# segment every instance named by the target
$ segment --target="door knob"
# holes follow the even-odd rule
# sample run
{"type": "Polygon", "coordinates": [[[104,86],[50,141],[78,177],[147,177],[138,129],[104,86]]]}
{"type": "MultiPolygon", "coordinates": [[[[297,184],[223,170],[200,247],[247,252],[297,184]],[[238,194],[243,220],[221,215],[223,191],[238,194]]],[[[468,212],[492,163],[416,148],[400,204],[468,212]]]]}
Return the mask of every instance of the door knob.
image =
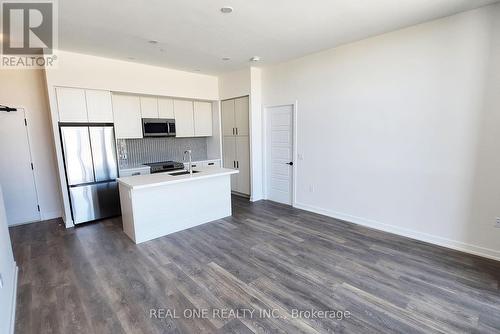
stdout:
{"type": "Polygon", "coordinates": [[[293,162],[290,162],[286,164],[289,164],[287,165],[293,166],[293,162]]]}

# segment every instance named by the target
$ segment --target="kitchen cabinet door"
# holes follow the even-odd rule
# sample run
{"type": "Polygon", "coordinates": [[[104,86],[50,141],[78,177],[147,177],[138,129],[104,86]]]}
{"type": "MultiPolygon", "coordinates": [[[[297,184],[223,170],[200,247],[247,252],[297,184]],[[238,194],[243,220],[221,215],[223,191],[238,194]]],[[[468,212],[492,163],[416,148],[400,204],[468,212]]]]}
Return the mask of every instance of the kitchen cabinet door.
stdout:
{"type": "Polygon", "coordinates": [[[115,131],[116,138],[142,138],[142,125],[141,116],[140,99],[138,96],[118,94],[113,94],[112,97],[115,131]]]}
{"type": "Polygon", "coordinates": [[[250,163],[249,140],[249,136],[236,136],[235,138],[237,169],[239,170],[239,174],[235,174],[238,176],[237,187],[237,192],[248,195],[250,194],[250,163]]]}
{"type": "Polygon", "coordinates": [[[234,100],[235,106],[234,105],[235,115],[235,121],[236,135],[241,136],[249,136],[249,97],[243,97],[234,100]]]}
{"type": "Polygon", "coordinates": [[[150,118],[157,119],[159,118],[158,105],[158,98],[154,97],[150,97],[142,96],[140,98],[140,102],[141,114],[142,118],[150,118]]]}
{"type": "MultiPolygon", "coordinates": [[[[236,169],[236,137],[232,136],[223,136],[223,167],[227,168],[236,169]]],[[[238,174],[231,174],[231,191],[238,191],[238,174]]]]}
{"type": "Polygon", "coordinates": [[[113,115],[111,95],[110,91],[96,90],[85,90],[86,103],[87,107],[88,121],[98,123],[113,123],[113,115]]]}
{"type": "Polygon", "coordinates": [[[58,87],[56,91],[59,119],[60,122],[80,122],[84,123],[88,122],[87,108],[86,103],[85,94],[85,90],[76,88],[72,88],[58,87]]]}
{"type": "Polygon", "coordinates": [[[176,125],[176,137],[194,137],[194,129],[193,106],[193,101],[179,100],[174,100],[174,110],[176,125]]]}
{"type": "Polygon", "coordinates": [[[235,115],[234,111],[235,109],[235,105],[234,100],[227,100],[221,102],[221,107],[222,129],[222,135],[225,136],[230,136],[235,135],[235,115]]]}
{"type": "Polygon", "coordinates": [[[196,137],[203,137],[212,136],[212,122],[213,124],[212,115],[212,104],[209,102],[204,102],[194,101],[194,131],[196,137]]]}
{"type": "Polygon", "coordinates": [[[159,118],[170,119],[174,119],[174,110],[173,101],[172,99],[164,98],[160,98],[162,97],[158,98],[158,104],[159,118]]]}

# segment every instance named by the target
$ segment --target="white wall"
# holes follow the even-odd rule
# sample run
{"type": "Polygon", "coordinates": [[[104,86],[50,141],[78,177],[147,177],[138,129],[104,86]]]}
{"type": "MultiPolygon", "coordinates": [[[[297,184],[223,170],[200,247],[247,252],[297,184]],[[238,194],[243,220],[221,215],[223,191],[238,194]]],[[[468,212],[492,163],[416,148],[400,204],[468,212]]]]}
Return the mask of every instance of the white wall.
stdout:
{"type": "Polygon", "coordinates": [[[47,80],[49,88],[53,86],[63,86],[89,88],[143,94],[178,97],[207,100],[218,100],[218,78],[213,76],[176,70],[113,59],[87,55],[64,51],[57,51],[58,58],[57,67],[53,69],[47,69],[47,80]]]}
{"type": "Polygon", "coordinates": [[[2,277],[3,285],[0,289],[0,333],[13,333],[15,304],[15,294],[16,290],[17,274],[16,264],[14,260],[8,228],[2,192],[0,187],[0,273],[2,277]]]}
{"type": "Polygon", "coordinates": [[[304,159],[297,161],[297,206],[362,224],[500,259],[500,229],[493,228],[494,218],[500,215],[500,163],[497,132],[500,127],[500,45],[500,5],[495,5],[379,36],[266,68],[262,72],[263,104],[268,106],[298,102],[297,151],[304,159]]]}
{"type": "Polygon", "coordinates": [[[55,156],[54,143],[52,133],[45,81],[43,71],[39,70],[0,70],[0,104],[24,108],[26,112],[32,157],[35,168],[34,171],[36,184],[42,219],[51,219],[61,216],[62,207],[55,156]]]}
{"type": "Polygon", "coordinates": [[[224,100],[248,95],[250,94],[250,69],[247,68],[242,70],[231,72],[225,73],[219,76],[219,96],[220,100],[224,100]]]}
{"type": "Polygon", "coordinates": [[[250,141],[251,185],[251,201],[257,201],[263,199],[263,146],[262,138],[263,134],[262,127],[262,87],[261,69],[252,67],[250,69],[250,95],[249,99],[250,129],[250,141]]]}

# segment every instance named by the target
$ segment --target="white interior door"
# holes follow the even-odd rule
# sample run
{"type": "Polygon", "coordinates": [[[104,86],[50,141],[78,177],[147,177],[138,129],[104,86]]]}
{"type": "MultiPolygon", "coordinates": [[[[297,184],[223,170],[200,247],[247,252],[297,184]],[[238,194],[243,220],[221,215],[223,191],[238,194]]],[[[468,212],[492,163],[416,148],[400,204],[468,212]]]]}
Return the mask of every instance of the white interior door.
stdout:
{"type": "Polygon", "coordinates": [[[274,201],[290,205],[292,204],[293,182],[293,105],[273,107],[267,109],[267,123],[266,136],[267,140],[266,147],[267,157],[266,161],[267,187],[267,195],[268,199],[274,201]]]}
{"type": "Polygon", "coordinates": [[[235,128],[236,135],[241,136],[249,136],[249,97],[247,96],[241,98],[235,99],[234,104],[235,124],[236,130],[235,128]]]}
{"type": "Polygon", "coordinates": [[[235,135],[235,105],[234,100],[225,100],[227,101],[222,101],[221,106],[222,128],[223,136],[231,136],[235,135]]]}
{"type": "MultiPolygon", "coordinates": [[[[225,168],[236,169],[236,138],[233,136],[223,136],[223,167],[225,168]]],[[[231,174],[231,191],[238,191],[238,174],[231,174]]]]}
{"type": "Polygon", "coordinates": [[[31,157],[27,131],[25,124],[25,111],[19,108],[16,112],[0,112],[0,183],[2,186],[5,204],[8,225],[13,225],[40,220],[40,213],[38,210],[38,202],[33,171],[31,167],[31,157]]]}
{"type": "Polygon", "coordinates": [[[249,140],[249,136],[235,136],[236,148],[236,166],[239,171],[239,174],[236,174],[238,181],[237,187],[236,191],[242,194],[250,195],[250,161],[249,140]]]}

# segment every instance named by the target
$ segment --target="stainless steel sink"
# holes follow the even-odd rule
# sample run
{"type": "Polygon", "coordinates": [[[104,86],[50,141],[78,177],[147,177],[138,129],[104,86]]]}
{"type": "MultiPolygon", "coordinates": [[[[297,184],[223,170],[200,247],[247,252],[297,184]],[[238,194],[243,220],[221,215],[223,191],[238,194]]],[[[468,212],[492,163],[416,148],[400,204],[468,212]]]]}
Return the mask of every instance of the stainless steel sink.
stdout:
{"type": "MultiPolygon", "coordinates": [[[[190,172],[188,171],[179,171],[181,172],[170,173],[169,175],[173,176],[177,176],[190,174],[190,172]]],[[[194,173],[192,174],[199,173],[199,171],[195,171],[193,169],[192,173],[194,173]]]]}

